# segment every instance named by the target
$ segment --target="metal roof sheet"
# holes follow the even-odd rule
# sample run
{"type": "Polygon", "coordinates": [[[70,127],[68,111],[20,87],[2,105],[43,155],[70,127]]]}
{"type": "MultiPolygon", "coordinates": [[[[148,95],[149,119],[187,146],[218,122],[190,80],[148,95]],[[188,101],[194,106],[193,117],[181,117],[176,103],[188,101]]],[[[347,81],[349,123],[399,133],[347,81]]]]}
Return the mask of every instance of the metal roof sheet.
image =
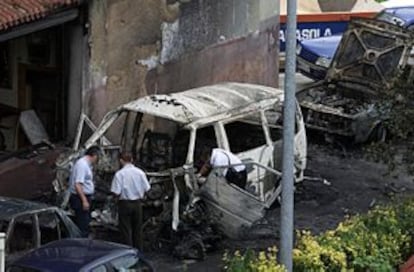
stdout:
{"type": "Polygon", "coordinates": [[[258,85],[242,83],[233,83],[229,82],[192,89],[183,92],[168,94],[151,95],[130,102],[121,106],[123,110],[137,111],[157,116],[178,122],[183,124],[187,124],[196,120],[213,116],[231,110],[244,107],[257,102],[268,99],[274,99],[283,100],[283,91],[275,88],[258,85]]]}

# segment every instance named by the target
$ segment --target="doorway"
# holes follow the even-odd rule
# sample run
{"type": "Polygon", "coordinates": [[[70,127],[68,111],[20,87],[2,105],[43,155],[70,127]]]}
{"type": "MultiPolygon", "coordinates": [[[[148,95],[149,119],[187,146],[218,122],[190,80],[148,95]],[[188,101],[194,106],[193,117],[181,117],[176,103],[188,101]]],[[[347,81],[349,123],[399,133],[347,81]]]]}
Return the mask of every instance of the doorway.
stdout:
{"type": "Polygon", "coordinates": [[[33,109],[36,113],[44,126],[51,140],[54,141],[62,140],[66,134],[65,127],[66,129],[66,94],[61,71],[56,68],[48,68],[24,64],[19,64],[18,99],[19,103],[18,104],[19,109],[33,109]]]}

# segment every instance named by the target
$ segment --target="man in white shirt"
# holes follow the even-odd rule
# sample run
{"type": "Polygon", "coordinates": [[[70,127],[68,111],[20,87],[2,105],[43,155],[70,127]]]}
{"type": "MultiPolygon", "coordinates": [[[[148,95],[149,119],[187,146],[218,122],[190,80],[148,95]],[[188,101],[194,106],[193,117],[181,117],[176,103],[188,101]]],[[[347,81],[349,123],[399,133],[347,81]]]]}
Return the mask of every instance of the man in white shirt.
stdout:
{"type": "Polygon", "coordinates": [[[208,151],[204,151],[202,156],[205,157],[205,162],[199,173],[203,176],[207,176],[212,168],[232,165],[236,165],[234,166],[223,169],[223,175],[226,177],[227,181],[235,184],[241,188],[245,189],[247,178],[247,174],[245,165],[243,165],[241,160],[235,155],[229,151],[223,149],[217,148],[211,150],[211,156],[208,151]]]}
{"type": "Polygon", "coordinates": [[[118,197],[118,211],[119,219],[118,226],[124,243],[142,250],[142,235],[141,231],[142,223],[142,205],[141,201],[144,197],[146,192],[150,190],[150,185],[144,172],[132,164],[132,154],[128,152],[124,152],[120,154],[120,161],[122,168],[116,172],[111,185],[111,192],[118,197]]]}
{"type": "Polygon", "coordinates": [[[79,228],[83,237],[89,237],[89,224],[91,220],[91,206],[94,193],[93,170],[93,166],[98,160],[100,153],[100,148],[96,146],[92,146],[86,150],[85,155],[76,161],[72,169],[69,181],[69,190],[71,194],[70,199],[70,205],[75,213],[75,222],[79,228]]]}

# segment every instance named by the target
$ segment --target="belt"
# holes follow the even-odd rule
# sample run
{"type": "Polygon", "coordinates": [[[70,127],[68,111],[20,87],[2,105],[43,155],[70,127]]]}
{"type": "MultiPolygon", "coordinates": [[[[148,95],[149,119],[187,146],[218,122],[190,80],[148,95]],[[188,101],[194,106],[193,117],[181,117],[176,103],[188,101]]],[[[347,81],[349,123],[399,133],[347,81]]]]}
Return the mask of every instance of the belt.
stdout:
{"type": "Polygon", "coordinates": [[[120,199],[119,202],[129,202],[130,203],[141,202],[141,199],[132,200],[120,199]]]}
{"type": "MultiPolygon", "coordinates": [[[[87,197],[91,197],[94,195],[92,194],[83,194],[87,197]]],[[[76,193],[71,193],[72,196],[76,196],[78,197],[80,196],[76,193]]]]}

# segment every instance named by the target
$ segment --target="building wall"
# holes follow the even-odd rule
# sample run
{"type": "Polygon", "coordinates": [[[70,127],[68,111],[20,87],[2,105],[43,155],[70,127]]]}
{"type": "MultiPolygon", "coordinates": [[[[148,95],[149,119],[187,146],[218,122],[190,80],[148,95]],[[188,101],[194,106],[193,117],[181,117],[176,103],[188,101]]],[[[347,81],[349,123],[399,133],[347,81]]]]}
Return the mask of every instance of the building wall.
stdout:
{"type": "Polygon", "coordinates": [[[170,23],[165,22],[162,26],[163,30],[163,34],[161,58],[161,63],[165,63],[178,58],[182,55],[191,52],[202,49],[205,47],[225,41],[232,40],[258,30],[262,21],[277,14],[277,1],[273,0],[221,0],[219,1],[192,1],[181,6],[181,14],[174,22],[170,23]]]}
{"type": "Polygon", "coordinates": [[[261,27],[263,21],[277,12],[276,5],[277,1],[263,0],[114,0],[103,1],[95,0],[90,2],[89,10],[90,26],[90,36],[89,40],[90,58],[87,83],[84,87],[84,112],[90,116],[95,123],[99,122],[107,111],[121,104],[149,93],[179,91],[189,87],[194,87],[224,80],[234,80],[252,82],[268,85],[277,86],[277,51],[274,47],[273,31],[275,26],[268,22],[267,27],[261,27]],[[219,60],[224,49],[227,56],[218,69],[212,69],[214,62],[210,62],[210,66],[202,66],[203,60],[206,56],[219,60]],[[183,72],[180,74],[173,70],[178,68],[183,72]],[[233,64],[238,67],[233,70],[233,64]],[[192,73],[186,74],[186,69],[192,73]]]}
{"type": "Polygon", "coordinates": [[[144,95],[146,91],[143,85],[146,72],[146,68],[135,61],[137,59],[146,58],[152,55],[157,55],[161,33],[160,26],[162,21],[159,6],[161,1],[155,0],[109,0],[107,1],[91,1],[89,18],[90,16],[90,59],[88,81],[85,92],[85,111],[96,124],[109,109],[134,98],[144,95]]]}
{"type": "Polygon", "coordinates": [[[227,41],[207,47],[199,51],[185,55],[175,61],[167,63],[160,67],[150,70],[146,83],[146,88],[149,93],[164,93],[175,92],[192,88],[199,86],[228,81],[247,82],[277,87],[278,83],[278,64],[277,51],[278,53],[277,39],[273,38],[275,32],[270,29],[264,31],[227,41]]]}

